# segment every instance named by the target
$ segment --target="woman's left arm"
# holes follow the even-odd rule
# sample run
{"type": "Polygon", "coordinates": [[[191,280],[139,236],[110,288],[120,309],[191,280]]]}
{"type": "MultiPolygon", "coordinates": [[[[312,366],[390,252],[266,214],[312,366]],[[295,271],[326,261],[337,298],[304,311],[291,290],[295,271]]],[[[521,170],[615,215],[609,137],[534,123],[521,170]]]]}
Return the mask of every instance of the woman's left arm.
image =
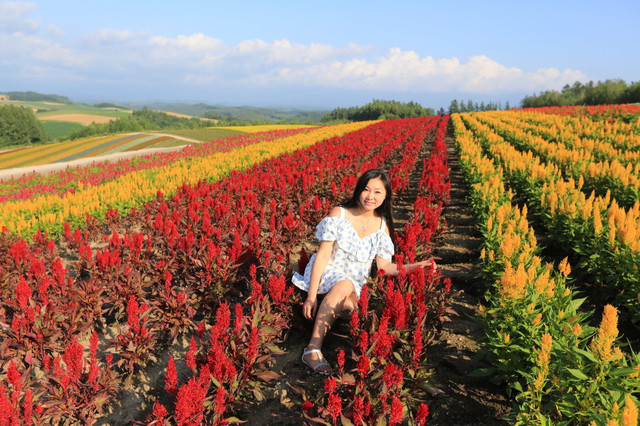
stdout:
{"type": "MultiPolygon", "coordinates": [[[[396,276],[399,272],[396,264],[379,256],[376,256],[376,262],[378,269],[384,271],[385,275],[396,276]]],[[[403,265],[403,268],[408,272],[416,268],[421,268],[432,265],[436,264],[435,263],[433,257],[419,262],[403,265]]]]}

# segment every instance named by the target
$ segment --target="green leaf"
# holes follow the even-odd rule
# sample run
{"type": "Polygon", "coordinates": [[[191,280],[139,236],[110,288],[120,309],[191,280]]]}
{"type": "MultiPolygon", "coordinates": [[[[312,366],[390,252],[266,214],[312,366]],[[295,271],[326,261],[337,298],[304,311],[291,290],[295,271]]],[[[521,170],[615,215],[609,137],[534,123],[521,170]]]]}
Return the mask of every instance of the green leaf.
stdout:
{"type": "Polygon", "coordinates": [[[589,377],[582,372],[582,371],[575,369],[567,368],[567,372],[568,371],[576,378],[582,380],[589,380],[589,377]]]}
{"type": "Polygon", "coordinates": [[[471,377],[487,377],[494,374],[495,373],[497,369],[494,367],[490,367],[486,368],[480,368],[473,371],[470,374],[471,377]]]}

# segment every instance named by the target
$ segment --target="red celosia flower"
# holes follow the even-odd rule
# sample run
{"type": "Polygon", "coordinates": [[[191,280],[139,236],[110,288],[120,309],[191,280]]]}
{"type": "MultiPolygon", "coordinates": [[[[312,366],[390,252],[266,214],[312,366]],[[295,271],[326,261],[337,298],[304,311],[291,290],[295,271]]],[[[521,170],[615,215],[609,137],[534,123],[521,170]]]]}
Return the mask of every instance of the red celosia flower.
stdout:
{"type": "Polygon", "coordinates": [[[152,422],[154,422],[159,425],[161,425],[165,424],[164,418],[169,414],[164,405],[156,401],[154,404],[153,409],[152,422]]]}
{"type": "Polygon", "coordinates": [[[165,390],[174,396],[177,389],[178,382],[177,375],[177,370],[176,370],[174,358],[170,355],[168,363],[166,376],[165,383],[165,390]]]}
{"type": "Polygon", "coordinates": [[[136,298],[133,294],[129,298],[127,305],[127,318],[128,324],[132,332],[136,333],[138,329],[139,325],[139,306],[136,298]]]}
{"type": "Polygon", "coordinates": [[[359,330],[360,326],[360,322],[359,313],[358,309],[354,309],[351,313],[350,320],[350,334],[354,337],[356,336],[359,330]]]}
{"type": "Polygon", "coordinates": [[[398,397],[394,396],[392,399],[390,417],[389,424],[393,425],[402,422],[403,405],[398,397]]]}
{"type": "Polygon", "coordinates": [[[227,331],[229,327],[230,323],[230,310],[228,302],[224,301],[219,306],[216,312],[216,325],[222,333],[222,339],[228,339],[228,335],[227,331]]]}
{"type": "Polygon", "coordinates": [[[360,299],[359,297],[358,303],[359,309],[363,316],[365,316],[368,311],[368,306],[369,298],[368,291],[368,287],[365,283],[361,291],[360,299]]]}
{"type": "Polygon", "coordinates": [[[25,392],[22,403],[23,415],[23,424],[27,426],[32,424],[33,400],[33,392],[28,388],[25,392]]]}
{"type": "Polygon", "coordinates": [[[360,337],[358,341],[357,346],[360,351],[363,355],[367,353],[367,351],[369,348],[369,336],[366,330],[364,330],[360,333],[360,337]]]}
{"type": "Polygon", "coordinates": [[[328,398],[327,408],[335,424],[337,419],[340,415],[342,411],[342,407],[341,400],[339,396],[335,394],[331,394],[328,398]]]}
{"type": "Polygon", "coordinates": [[[244,320],[242,306],[240,303],[236,303],[235,307],[234,320],[234,330],[236,334],[238,334],[243,324],[243,318],[244,320]]]}
{"type": "Polygon", "coordinates": [[[76,383],[82,373],[84,365],[83,352],[83,347],[77,342],[77,338],[74,336],[71,343],[67,347],[63,355],[63,359],[67,365],[67,370],[69,379],[76,383]]]}
{"type": "Polygon", "coordinates": [[[193,371],[197,370],[196,369],[196,353],[198,349],[197,345],[194,338],[192,337],[190,341],[189,349],[186,355],[186,365],[193,371]]]}
{"type": "Polygon", "coordinates": [[[428,417],[429,413],[429,406],[425,403],[421,403],[418,408],[416,416],[416,425],[422,426],[426,424],[426,418],[428,417]]]}
{"type": "Polygon", "coordinates": [[[32,297],[32,292],[30,287],[26,280],[21,276],[15,289],[16,298],[18,302],[18,304],[22,310],[26,309],[28,304],[28,300],[32,297]]]}
{"type": "Polygon", "coordinates": [[[7,379],[13,386],[14,391],[20,391],[22,387],[20,383],[21,379],[21,374],[19,373],[13,360],[10,360],[9,362],[7,374],[7,379]]]}
{"type": "Polygon", "coordinates": [[[353,409],[353,414],[352,421],[355,426],[365,425],[364,418],[365,418],[364,413],[364,404],[363,399],[359,394],[354,398],[353,409]]]}
{"type": "Polygon", "coordinates": [[[401,387],[403,382],[403,373],[401,368],[397,365],[393,363],[387,363],[384,368],[382,379],[386,385],[389,390],[394,386],[401,387]]]}
{"type": "Polygon", "coordinates": [[[395,340],[392,335],[387,333],[388,324],[389,318],[388,316],[383,316],[380,321],[379,327],[377,332],[372,335],[372,339],[375,343],[374,353],[373,351],[374,356],[379,357],[385,359],[391,354],[392,346],[395,340]]]}
{"type": "Polygon", "coordinates": [[[357,369],[360,376],[363,380],[365,379],[369,372],[370,368],[370,362],[369,358],[365,355],[361,355],[359,358],[357,365],[357,369]]]}
{"type": "Polygon", "coordinates": [[[325,379],[324,386],[324,392],[328,394],[335,393],[337,389],[337,382],[335,378],[331,376],[330,376],[325,379]]]}
{"type": "Polygon", "coordinates": [[[311,411],[314,407],[314,405],[311,401],[307,400],[305,400],[302,404],[302,409],[305,415],[309,416],[311,415],[311,411]]]}
{"type": "Polygon", "coordinates": [[[12,425],[14,422],[11,420],[17,420],[15,417],[15,409],[8,395],[4,384],[0,382],[0,425],[12,425]]]}
{"type": "Polygon", "coordinates": [[[247,368],[250,368],[254,361],[258,351],[258,329],[254,326],[251,331],[250,337],[249,344],[247,348],[247,354],[246,358],[247,362],[247,368]]]}
{"type": "Polygon", "coordinates": [[[215,412],[219,417],[223,416],[225,410],[226,394],[225,390],[222,386],[217,389],[216,396],[214,402],[214,408],[215,412]]]}
{"type": "Polygon", "coordinates": [[[207,388],[203,386],[197,379],[192,379],[184,385],[178,391],[175,409],[177,424],[181,426],[185,425],[194,426],[199,425],[203,422],[204,402],[207,392],[207,388]]]}

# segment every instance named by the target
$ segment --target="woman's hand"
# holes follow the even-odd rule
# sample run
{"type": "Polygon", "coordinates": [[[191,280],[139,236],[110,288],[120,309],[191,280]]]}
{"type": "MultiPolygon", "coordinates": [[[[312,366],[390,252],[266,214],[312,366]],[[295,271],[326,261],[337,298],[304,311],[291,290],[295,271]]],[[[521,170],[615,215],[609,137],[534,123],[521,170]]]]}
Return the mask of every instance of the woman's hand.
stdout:
{"type": "Polygon", "coordinates": [[[315,317],[317,309],[317,299],[313,298],[307,298],[303,304],[302,308],[303,316],[307,319],[312,319],[315,317]]]}

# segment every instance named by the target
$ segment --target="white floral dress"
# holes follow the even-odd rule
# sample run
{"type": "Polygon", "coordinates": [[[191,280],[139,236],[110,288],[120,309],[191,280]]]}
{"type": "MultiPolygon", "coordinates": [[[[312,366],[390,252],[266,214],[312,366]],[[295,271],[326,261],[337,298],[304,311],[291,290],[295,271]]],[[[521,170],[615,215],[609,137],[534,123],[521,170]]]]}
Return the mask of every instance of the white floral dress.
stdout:
{"type": "MultiPolygon", "coordinates": [[[[363,238],[359,237],[353,226],[345,217],[345,209],[341,207],[340,216],[323,218],[316,228],[316,238],[320,241],[332,241],[336,242],[325,270],[321,278],[318,294],[325,294],[337,283],[344,280],[351,280],[358,298],[369,274],[374,259],[376,255],[391,262],[394,251],[394,247],[390,237],[385,231],[386,223],[383,217],[380,229],[373,233],[368,235],[363,238]]],[[[310,277],[316,255],[314,254],[309,261],[302,276],[296,272],[292,279],[293,284],[302,290],[309,291],[310,277]]]]}

